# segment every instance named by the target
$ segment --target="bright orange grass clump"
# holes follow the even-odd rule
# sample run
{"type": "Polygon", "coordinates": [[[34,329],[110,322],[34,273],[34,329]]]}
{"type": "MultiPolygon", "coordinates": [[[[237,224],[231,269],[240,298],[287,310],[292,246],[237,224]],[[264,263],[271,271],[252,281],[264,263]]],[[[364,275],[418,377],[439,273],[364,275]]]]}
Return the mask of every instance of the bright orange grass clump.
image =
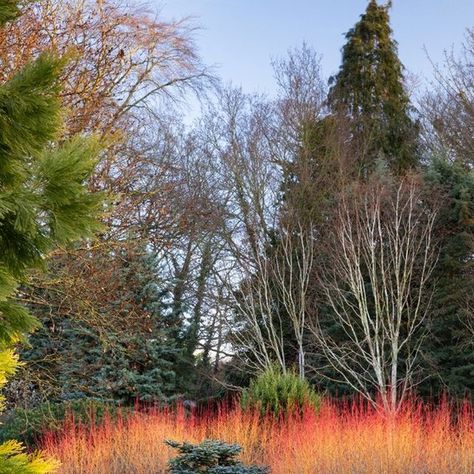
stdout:
{"type": "Polygon", "coordinates": [[[303,416],[278,421],[268,416],[262,419],[257,413],[246,413],[238,408],[222,410],[211,416],[186,416],[183,410],[172,411],[154,409],[146,413],[137,411],[126,419],[115,421],[108,419],[98,427],[89,429],[72,424],[60,434],[45,436],[44,450],[60,459],[62,463],[59,474],[154,474],[165,473],[168,459],[176,454],[162,442],[166,439],[195,442],[210,438],[239,444],[243,447],[242,461],[251,464],[268,465],[273,474],[346,473],[429,473],[474,474],[474,421],[472,407],[466,404],[455,412],[445,402],[436,408],[421,404],[409,403],[396,417],[388,418],[362,403],[339,405],[326,401],[318,414],[308,409],[303,416]]]}

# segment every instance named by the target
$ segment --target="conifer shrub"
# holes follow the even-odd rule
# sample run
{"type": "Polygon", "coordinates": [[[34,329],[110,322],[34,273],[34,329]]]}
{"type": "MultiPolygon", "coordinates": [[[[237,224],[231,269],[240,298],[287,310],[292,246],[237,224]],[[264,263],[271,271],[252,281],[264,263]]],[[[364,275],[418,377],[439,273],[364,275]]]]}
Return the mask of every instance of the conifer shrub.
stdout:
{"type": "Polygon", "coordinates": [[[321,398],[314,390],[306,379],[301,379],[296,373],[291,371],[284,373],[276,367],[273,367],[268,369],[251,381],[249,387],[244,390],[241,399],[241,404],[244,409],[255,409],[260,411],[262,415],[270,413],[278,416],[282,415],[302,413],[304,408],[311,408],[318,410],[321,402],[321,398]]]}
{"type": "Polygon", "coordinates": [[[270,471],[266,467],[252,466],[246,466],[236,459],[241,451],[241,447],[236,444],[228,444],[218,440],[206,440],[197,445],[186,443],[178,443],[174,441],[166,440],[166,444],[178,450],[179,454],[176,458],[170,460],[168,464],[171,474],[194,474],[198,473],[217,474],[266,474],[270,471]]]}

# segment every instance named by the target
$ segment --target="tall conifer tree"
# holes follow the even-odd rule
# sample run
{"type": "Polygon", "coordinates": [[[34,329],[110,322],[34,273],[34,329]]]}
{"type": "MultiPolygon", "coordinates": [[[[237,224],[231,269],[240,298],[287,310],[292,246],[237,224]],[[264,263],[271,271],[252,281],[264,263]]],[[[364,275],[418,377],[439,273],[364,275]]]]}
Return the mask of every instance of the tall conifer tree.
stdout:
{"type": "Polygon", "coordinates": [[[354,27],[346,35],[346,43],[342,50],[342,63],[338,74],[331,79],[332,86],[329,95],[329,105],[333,111],[342,114],[350,119],[352,139],[358,161],[357,165],[359,173],[364,176],[374,170],[380,161],[385,162],[393,173],[400,174],[418,164],[417,143],[418,125],[410,118],[410,102],[403,83],[403,67],[397,55],[397,43],[393,40],[389,20],[390,1],[387,5],[378,5],[376,0],[370,0],[366,10],[354,27]]]}
{"type": "MultiPolygon", "coordinates": [[[[15,344],[37,326],[37,321],[14,299],[18,285],[26,279],[27,273],[31,268],[41,267],[46,256],[55,246],[89,234],[95,229],[96,223],[92,216],[98,211],[99,197],[88,193],[85,183],[93,169],[98,151],[97,141],[77,137],[57,145],[61,129],[62,112],[59,99],[59,76],[65,61],[51,54],[43,54],[20,71],[10,80],[0,85],[0,389],[6,382],[8,377],[14,373],[19,363],[13,349],[15,344]]],[[[32,458],[23,453],[21,445],[13,440],[0,446],[0,473],[45,473],[54,468],[54,462],[46,460],[40,455],[32,458]]],[[[0,0],[0,28],[19,15],[18,0],[0,0]]]]}

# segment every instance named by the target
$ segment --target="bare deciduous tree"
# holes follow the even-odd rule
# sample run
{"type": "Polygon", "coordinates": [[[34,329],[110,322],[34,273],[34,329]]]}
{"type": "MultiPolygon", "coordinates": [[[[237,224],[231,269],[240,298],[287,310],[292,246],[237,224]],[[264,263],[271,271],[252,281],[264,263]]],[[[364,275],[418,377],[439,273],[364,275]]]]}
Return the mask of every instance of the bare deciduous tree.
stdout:
{"type": "Polygon", "coordinates": [[[408,177],[399,183],[376,177],[370,183],[354,185],[351,193],[342,196],[333,228],[329,235],[328,263],[322,271],[321,284],[324,296],[344,334],[344,341],[335,342],[317,322],[311,327],[319,348],[342,380],[373,403],[380,404],[388,412],[396,412],[412,385],[423,333],[422,325],[429,308],[430,295],[427,284],[436,260],[433,230],[436,214],[435,206],[427,206],[419,182],[415,177],[408,177]]]}
{"type": "Polygon", "coordinates": [[[280,93],[274,102],[260,96],[249,96],[236,89],[224,89],[220,91],[216,107],[212,108],[204,124],[203,137],[204,146],[215,168],[216,184],[214,188],[215,199],[221,203],[222,219],[219,233],[223,249],[219,263],[216,267],[218,282],[224,282],[226,297],[223,312],[230,337],[235,339],[237,355],[242,352],[243,359],[255,349],[255,360],[244,360],[255,370],[261,370],[276,360],[284,371],[288,368],[285,352],[290,344],[297,343],[299,374],[304,375],[305,362],[303,341],[306,313],[301,295],[308,291],[309,268],[313,262],[308,253],[312,253],[307,223],[304,232],[294,218],[291,223],[281,211],[283,177],[301,150],[307,146],[306,131],[309,123],[313,124],[323,117],[324,111],[325,83],[322,79],[319,56],[306,45],[299,49],[291,50],[287,58],[273,62],[280,93]],[[278,258],[268,254],[276,229],[283,229],[278,258]],[[284,339],[283,326],[292,333],[291,342],[284,339]],[[303,250],[296,256],[297,248],[303,245],[303,250]],[[238,317],[234,318],[233,310],[237,307],[238,317]],[[297,279],[303,287],[298,287],[297,279]]]}
{"type": "Polygon", "coordinates": [[[301,378],[305,378],[305,353],[304,340],[307,328],[306,319],[307,313],[308,291],[314,258],[312,236],[300,226],[296,231],[281,230],[279,237],[279,244],[275,253],[271,255],[262,252],[247,272],[238,293],[234,295],[233,302],[242,319],[243,327],[235,333],[241,346],[253,352],[256,368],[260,370],[268,368],[276,363],[284,373],[291,367],[285,352],[285,328],[287,319],[296,340],[298,357],[298,371],[301,378]]]}
{"type": "Polygon", "coordinates": [[[459,56],[451,52],[445,54],[443,67],[434,64],[434,88],[421,100],[422,110],[426,119],[425,126],[425,142],[428,149],[439,148],[448,152],[452,158],[458,159],[472,167],[474,152],[474,29],[467,29],[466,39],[463,45],[462,52],[459,56]]]}

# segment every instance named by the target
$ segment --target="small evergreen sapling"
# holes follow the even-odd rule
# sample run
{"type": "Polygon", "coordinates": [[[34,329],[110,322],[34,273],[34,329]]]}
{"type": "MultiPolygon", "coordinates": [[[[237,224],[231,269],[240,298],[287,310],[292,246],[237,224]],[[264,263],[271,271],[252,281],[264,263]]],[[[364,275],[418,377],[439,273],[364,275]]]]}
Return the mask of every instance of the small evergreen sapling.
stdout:
{"type": "Polygon", "coordinates": [[[194,474],[198,473],[215,474],[266,474],[270,471],[266,467],[252,466],[246,466],[235,459],[241,451],[241,447],[235,444],[228,444],[218,440],[206,440],[197,446],[186,442],[182,443],[166,440],[166,444],[178,450],[179,455],[169,462],[170,474],[194,474]]]}
{"type": "Polygon", "coordinates": [[[301,379],[296,373],[292,372],[283,373],[276,367],[272,367],[263,372],[250,382],[249,387],[242,392],[241,404],[244,409],[257,410],[264,416],[268,414],[272,414],[276,416],[295,415],[303,413],[304,409],[311,408],[318,411],[321,402],[321,398],[314,390],[306,379],[301,379]]]}

